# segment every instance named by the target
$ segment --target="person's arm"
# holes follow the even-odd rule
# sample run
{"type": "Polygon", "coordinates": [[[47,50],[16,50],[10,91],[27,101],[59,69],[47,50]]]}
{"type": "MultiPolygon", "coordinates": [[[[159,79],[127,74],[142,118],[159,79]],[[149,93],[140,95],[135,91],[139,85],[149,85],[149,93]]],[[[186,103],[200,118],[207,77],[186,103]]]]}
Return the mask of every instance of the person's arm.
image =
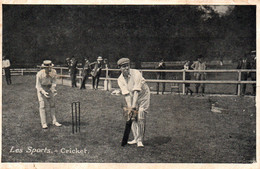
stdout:
{"type": "Polygon", "coordinates": [[[132,108],[136,108],[137,104],[137,100],[139,95],[139,91],[135,90],[137,91],[134,91],[133,99],[132,104],[131,108],[132,106],[132,108]]]}
{"type": "Polygon", "coordinates": [[[130,108],[132,106],[131,97],[130,93],[125,83],[124,83],[122,78],[120,76],[118,79],[118,85],[120,89],[123,96],[125,96],[125,100],[128,108],[129,107],[130,108]]]}
{"type": "Polygon", "coordinates": [[[10,60],[7,60],[7,64],[6,67],[10,67],[10,60]]]}
{"type": "Polygon", "coordinates": [[[125,96],[125,100],[128,108],[132,107],[131,106],[131,98],[130,94],[126,94],[125,96]]]}
{"type": "Polygon", "coordinates": [[[52,72],[52,80],[51,91],[52,93],[56,93],[57,92],[55,88],[56,88],[56,84],[57,74],[55,69],[52,69],[51,74],[52,72]]]}
{"type": "Polygon", "coordinates": [[[195,63],[197,62],[193,62],[193,63],[190,67],[193,69],[195,69],[195,63]]]}
{"type": "Polygon", "coordinates": [[[49,97],[49,93],[46,92],[42,87],[40,81],[40,73],[38,72],[36,76],[36,86],[37,92],[39,92],[43,94],[44,96],[48,98],[49,97]]]}

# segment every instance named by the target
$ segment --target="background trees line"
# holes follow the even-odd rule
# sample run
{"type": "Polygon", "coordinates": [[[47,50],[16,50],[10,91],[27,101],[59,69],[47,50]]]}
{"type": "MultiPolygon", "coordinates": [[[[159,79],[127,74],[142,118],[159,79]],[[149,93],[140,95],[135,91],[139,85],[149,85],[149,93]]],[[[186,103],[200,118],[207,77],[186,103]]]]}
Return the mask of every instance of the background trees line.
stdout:
{"type": "Polygon", "coordinates": [[[41,5],[3,5],[3,54],[10,58],[14,66],[31,67],[36,64],[41,64],[43,59],[52,59],[55,64],[63,64],[66,58],[74,55],[80,60],[86,57],[93,61],[100,55],[112,62],[116,62],[119,57],[128,57],[135,61],[138,68],[142,62],[149,61],[158,61],[163,58],[167,61],[176,61],[189,59],[194,60],[198,54],[204,54],[208,60],[215,60],[223,58],[230,60],[236,60],[251,50],[255,50],[256,46],[256,6],[229,6],[224,15],[213,9],[218,6],[182,6],[178,5],[118,6],[113,6],[109,5],[103,6],[83,6],[41,5]]]}

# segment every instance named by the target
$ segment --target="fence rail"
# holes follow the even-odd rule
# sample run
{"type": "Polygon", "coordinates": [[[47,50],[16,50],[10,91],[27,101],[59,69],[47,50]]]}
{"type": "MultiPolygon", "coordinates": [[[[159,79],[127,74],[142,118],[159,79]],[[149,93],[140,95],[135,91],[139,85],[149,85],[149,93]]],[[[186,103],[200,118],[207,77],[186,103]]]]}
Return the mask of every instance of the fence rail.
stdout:
{"type": "MultiPolygon", "coordinates": [[[[139,69],[142,74],[146,72],[153,73],[163,72],[170,73],[182,73],[182,80],[164,80],[150,79],[146,79],[147,82],[156,83],[162,82],[163,83],[173,83],[182,84],[182,93],[185,94],[185,84],[189,83],[212,84],[237,84],[238,86],[238,93],[236,94],[240,95],[241,84],[256,84],[256,81],[242,81],[241,78],[242,73],[247,72],[247,73],[252,72],[256,72],[256,70],[254,69],[243,69],[223,70],[183,70],[185,69],[179,70],[165,70],[145,69],[139,69]],[[194,72],[207,73],[236,73],[237,75],[237,79],[239,80],[205,80],[201,81],[193,80],[185,80],[185,74],[188,73],[196,73],[194,72]]],[[[10,69],[11,71],[11,75],[24,75],[27,73],[35,73],[40,70],[39,69],[39,65],[38,68],[34,68],[26,69],[27,68],[19,69],[10,69]]],[[[101,77],[100,79],[105,81],[104,84],[108,85],[111,81],[115,81],[118,79],[109,77],[109,72],[120,72],[120,69],[107,69],[109,68],[101,70],[106,72],[105,77],[101,77]]],[[[68,74],[64,74],[64,69],[68,71],[68,67],[54,67],[54,69],[59,70],[58,77],[61,78],[63,84],[63,78],[68,78],[71,76],[68,74]]],[[[81,80],[82,78],[81,74],[82,72],[82,68],[78,68],[78,70],[77,79],[81,80]]],[[[109,90],[109,87],[105,86],[104,85],[105,90],[109,90]]],[[[4,72],[3,70],[3,74],[4,76],[4,72]]]]}

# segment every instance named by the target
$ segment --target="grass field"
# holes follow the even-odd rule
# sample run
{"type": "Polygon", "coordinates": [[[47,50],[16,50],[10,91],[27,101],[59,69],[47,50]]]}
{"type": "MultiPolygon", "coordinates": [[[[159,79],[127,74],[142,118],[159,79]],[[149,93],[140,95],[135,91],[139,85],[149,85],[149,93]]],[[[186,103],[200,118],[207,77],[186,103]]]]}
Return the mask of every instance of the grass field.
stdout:
{"type": "MultiPolygon", "coordinates": [[[[64,125],[60,128],[49,125],[49,129],[45,130],[41,128],[38,110],[38,104],[35,86],[35,76],[17,76],[12,78],[13,85],[7,86],[3,80],[2,107],[2,162],[71,162],[94,163],[251,163],[255,161],[256,155],[256,110],[254,97],[240,97],[236,96],[222,97],[196,97],[173,95],[151,95],[151,102],[150,111],[147,117],[146,132],[144,144],[145,148],[141,149],[131,145],[124,147],[120,146],[125,124],[122,114],[121,106],[124,97],[111,95],[110,92],[99,90],[95,91],[90,89],[84,90],[58,85],[57,88],[58,92],[56,106],[58,121],[64,125]],[[71,129],[71,117],[70,104],[74,101],[81,101],[81,133],[72,134],[71,129]],[[225,109],[222,113],[214,113],[210,111],[213,102],[225,109]],[[73,149],[85,150],[85,153],[70,153],[73,149]],[[32,153],[33,148],[38,152],[32,153]]],[[[51,122],[50,117],[47,122],[51,122]]]]}

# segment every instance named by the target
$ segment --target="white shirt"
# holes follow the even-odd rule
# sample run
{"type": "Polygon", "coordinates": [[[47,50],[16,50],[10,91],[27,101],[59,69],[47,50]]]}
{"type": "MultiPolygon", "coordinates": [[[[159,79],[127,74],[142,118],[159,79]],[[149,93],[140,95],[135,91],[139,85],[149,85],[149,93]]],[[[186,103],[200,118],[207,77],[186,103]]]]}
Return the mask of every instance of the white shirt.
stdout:
{"type": "Polygon", "coordinates": [[[118,79],[118,84],[121,90],[123,96],[124,95],[130,94],[131,97],[133,97],[134,90],[135,91],[139,91],[138,97],[137,101],[139,105],[139,111],[145,111],[147,112],[148,107],[149,109],[150,99],[150,90],[148,86],[145,82],[145,80],[142,76],[142,75],[138,70],[134,69],[129,69],[130,73],[127,79],[126,80],[122,73],[121,74],[118,79]]]}
{"type": "Polygon", "coordinates": [[[10,67],[10,63],[9,59],[6,59],[2,61],[2,68],[6,68],[10,67]]]}
{"type": "Polygon", "coordinates": [[[123,95],[130,94],[134,92],[132,91],[141,91],[142,89],[143,84],[145,84],[145,80],[142,76],[142,75],[138,70],[134,69],[130,69],[130,73],[128,77],[128,79],[124,79],[126,78],[121,74],[118,79],[118,84],[120,88],[123,95]]]}
{"type": "Polygon", "coordinates": [[[57,74],[55,69],[52,69],[48,76],[47,75],[45,72],[45,69],[43,69],[37,73],[36,78],[36,88],[38,92],[51,90],[55,89],[56,85],[56,78],[57,74]]]}

